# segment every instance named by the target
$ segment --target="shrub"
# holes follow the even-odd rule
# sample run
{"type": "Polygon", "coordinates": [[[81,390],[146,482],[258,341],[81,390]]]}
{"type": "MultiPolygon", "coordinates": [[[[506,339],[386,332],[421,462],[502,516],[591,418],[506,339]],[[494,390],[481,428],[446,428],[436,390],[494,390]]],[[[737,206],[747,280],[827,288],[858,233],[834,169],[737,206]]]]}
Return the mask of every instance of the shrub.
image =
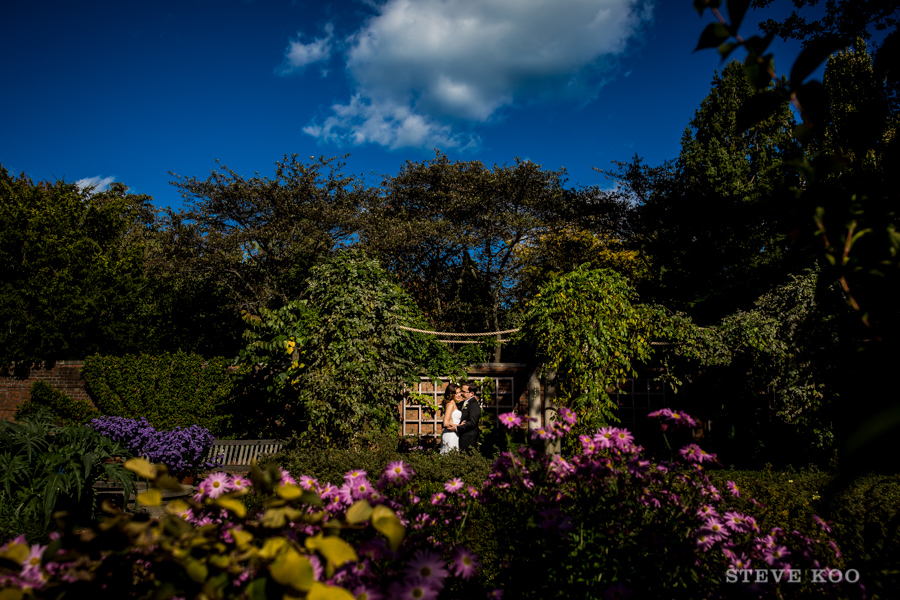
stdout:
{"type": "Polygon", "coordinates": [[[228,362],[223,358],[205,359],[199,355],[180,351],[173,354],[149,355],[128,355],[120,357],[94,355],[87,358],[82,370],[88,392],[99,410],[106,415],[129,418],[145,417],[153,427],[166,430],[181,426],[199,425],[219,435],[227,430],[230,418],[228,405],[233,387],[233,377],[228,371],[228,362]]]}
{"type": "Polygon", "coordinates": [[[830,536],[842,553],[841,564],[859,571],[861,580],[871,582],[870,590],[886,592],[900,588],[900,530],[900,475],[869,474],[851,479],[816,470],[768,471],[716,471],[711,476],[716,483],[731,480],[741,489],[741,499],[735,503],[752,510],[763,528],[778,526],[791,531],[796,530],[813,537],[821,533],[820,527],[812,524],[821,519],[831,529],[830,536]]]}
{"type": "Polygon", "coordinates": [[[162,463],[178,477],[193,476],[200,472],[214,468],[217,464],[205,460],[214,441],[214,437],[207,429],[194,425],[185,428],[177,427],[171,431],[158,431],[152,427],[146,419],[128,419],[117,417],[104,417],[91,420],[90,427],[102,435],[126,447],[136,456],[141,456],[155,463],[162,463]]]}
{"type": "Polygon", "coordinates": [[[129,457],[129,452],[117,443],[105,438],[88,427],[57,427],[50,423],[51,416],[47,412],[37,415],[35,419],[17,423],[0,421],[0,480],[3,509],[0,514],[4,519],[0,524],[0,541],[15,533],[46,534],[53,512],[64,509],[75,522],[84,523],[97,516],[96,496],[92,487],[95,482],[108,479],[124,488],[126,499],[133,489],[133,477],[121,464],[112,461],[117,457],[129,457]]]}
{"type": "Polygon", "coordinates": [[[23,421],[36,414],[39,409],[45,409],[52,415],[53,421],[63,426],[76,426],[83,425],[92,418],[99,416],[99,412],[87,401],[75,399],[56,389],[46,382],[38,380],[31,385],[29,398],[17,408],[15,415],[15,421],[23,421]]]}

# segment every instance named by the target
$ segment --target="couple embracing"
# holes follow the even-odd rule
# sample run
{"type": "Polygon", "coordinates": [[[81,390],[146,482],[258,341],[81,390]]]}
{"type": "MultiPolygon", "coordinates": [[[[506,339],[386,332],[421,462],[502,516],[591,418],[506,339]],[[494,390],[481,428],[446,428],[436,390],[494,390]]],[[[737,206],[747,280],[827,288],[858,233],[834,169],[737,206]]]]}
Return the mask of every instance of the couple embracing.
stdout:
{"type": "Polygon", "coordinates": [[[474,384],[465,383],[459,386],[451,382],[446,388],[443,406],[444,415],[442,440],[440,453],[445,454],[456,448],[461,452],[470,449],[477,450],[479,434],[478,422],[481,415],[481,407],[477,397],[478,387],[474,384]]]}

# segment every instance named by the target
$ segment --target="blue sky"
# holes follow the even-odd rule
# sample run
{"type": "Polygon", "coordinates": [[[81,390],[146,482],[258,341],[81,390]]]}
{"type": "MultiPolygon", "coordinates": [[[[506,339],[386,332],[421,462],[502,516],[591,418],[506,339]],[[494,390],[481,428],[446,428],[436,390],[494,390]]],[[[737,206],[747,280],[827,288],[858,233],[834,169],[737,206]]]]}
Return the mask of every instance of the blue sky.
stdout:
{"type": "MultiPolygon", "coordinates": [[[[510,165],[518,156],[552,169],[566,167],[570,185],[613,185],[591,167],[609,168],[611,160],[627,160],[637,152],[651,165],[677,155],[682,132],[709,88],[720,59],[714,49],[691,53],[711,13],[698,17],[689,0],[347,0],[329,3],[227,0],[32,2],[7,3],[0,25],[0,51],[7,69],[0,105],[5,122],[0,139],[0,165],[38,180],[123,182],[134,192],[152,195],[157,206],[180,206],[182,201],[169,172],[205,179],[217,160],[245,176],[273,174],[275,162],[287,154],[330,157],[349,153],[344,171],[379,182],[378,174],[396,174],[403,162],[430,159],[436,147],[452,158],[510,165]]],[[[795,43],[773,45],[778,73],[787,72],[798,49],[795,43]]],[[[761,19],[777,11],[748,14],[741,33],[752,35],[761,19]]]]}

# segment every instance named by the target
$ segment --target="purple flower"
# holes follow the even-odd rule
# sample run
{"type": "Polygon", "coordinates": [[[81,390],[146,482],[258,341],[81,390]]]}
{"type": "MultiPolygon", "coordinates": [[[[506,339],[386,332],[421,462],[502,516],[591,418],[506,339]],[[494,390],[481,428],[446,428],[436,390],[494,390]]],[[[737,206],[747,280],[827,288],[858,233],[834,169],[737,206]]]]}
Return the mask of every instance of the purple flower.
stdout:
{"type": "Polygon", "coordinates": [[[785,546],[775,546],[774,548],[770,548],[765,551],[763,557],[764,561],[769,565],[773,565],[791,554],[785,546]]]}
{"type": "Polygon", "coordinates": [[[740,497],[739,487],[732,481],[727,481],[726,486],[729,491],[733,497],[740,497]]]}
{"type": "Polygon", "coordinates": [[[558,412],[560,416],[567,424],[571,425],[575,425],[577,422],[577,416],[575,412],[565,407],[560,407],[558,412]]]}
{"type": "Polygon", "coordinates": [[[387,480],[393,483],[398,483],[406,481],[410,479],[412,475],[412,470],[407,467],[402,460],[397,460],[387,465],[384,474],[387,480]]]}
{"type": "Polygon", "coordinates": [[[481,565],[475,554],[460,546],[455,551],[451,563],[451,568],[454,574],[464,579],[468,579],[476,575],[481,565]]]}
{"type": "Polygon", "coordinates": [[[359,470],[352,470],[344,475],[344,480],[347,482],[353,484],[354,480],[362,478],[366,478],[367,474],[365,471],[359,470]]]}
{"type": "Polygon", "coordinates": [[[508,428],[518,427],[522,425],[523,421],[521,417],[511,412],[499,415],[499,421],[508,428]]]}
{"type": "Polygon", "coordinates": [[[831,532],[831,527],[822,519],[817,515],[813,515],[813,521],[826,532],[831,532]]]}
{"type": "Polygon", "coordinates": [[[452,479],[444,484],[444,489],[449,493],[454,493],[461,490],[464,486],[464,482],[457,477],[452,479]]]}
{"type": "Polygon", "coordinates": [[[231,491],[231,487],[229,477],[225,472],[217,472],[209,475],[201,482],[200,487],[205,490],[209,497],[213,499],[217,498],[229,491],[231,491]]]}
{"type": "Polygon", "coordinates": [[[435,587],[442,587],[443,579],[447,577],[448,571],[439,554],[429,551],[419,551],[411,561],[407,563],[406,573],[409,577],[416,578],[430,586],[435,587]]]}

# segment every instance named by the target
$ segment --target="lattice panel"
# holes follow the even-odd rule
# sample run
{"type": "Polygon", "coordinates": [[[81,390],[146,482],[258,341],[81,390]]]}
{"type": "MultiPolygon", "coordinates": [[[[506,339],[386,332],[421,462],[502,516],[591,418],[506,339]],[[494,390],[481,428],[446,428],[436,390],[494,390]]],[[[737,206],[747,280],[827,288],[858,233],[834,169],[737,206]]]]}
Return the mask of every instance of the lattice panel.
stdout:
{"type": "MultiPolygon", "coordinates": [[[[426,436],[440,436],[442,432],[443,412],[440,407],[449,380],[442,378],[437,386],[430,380],[423,379],[419,384],[418,393],[429,397],[432,403],[438,407],[437,412],[427,405],[415,403],[412,399],[404,400],[401,406],[402,430],[405,435],[426,436]]],[[[490,395],[482,393],[480,397],[483,410],[482,419],[488,418],[496,421],[499,414],[512,411],[519,401],[515,393],[514,377],[489,377],[494,383],[494,389],[490,395]]]]}

